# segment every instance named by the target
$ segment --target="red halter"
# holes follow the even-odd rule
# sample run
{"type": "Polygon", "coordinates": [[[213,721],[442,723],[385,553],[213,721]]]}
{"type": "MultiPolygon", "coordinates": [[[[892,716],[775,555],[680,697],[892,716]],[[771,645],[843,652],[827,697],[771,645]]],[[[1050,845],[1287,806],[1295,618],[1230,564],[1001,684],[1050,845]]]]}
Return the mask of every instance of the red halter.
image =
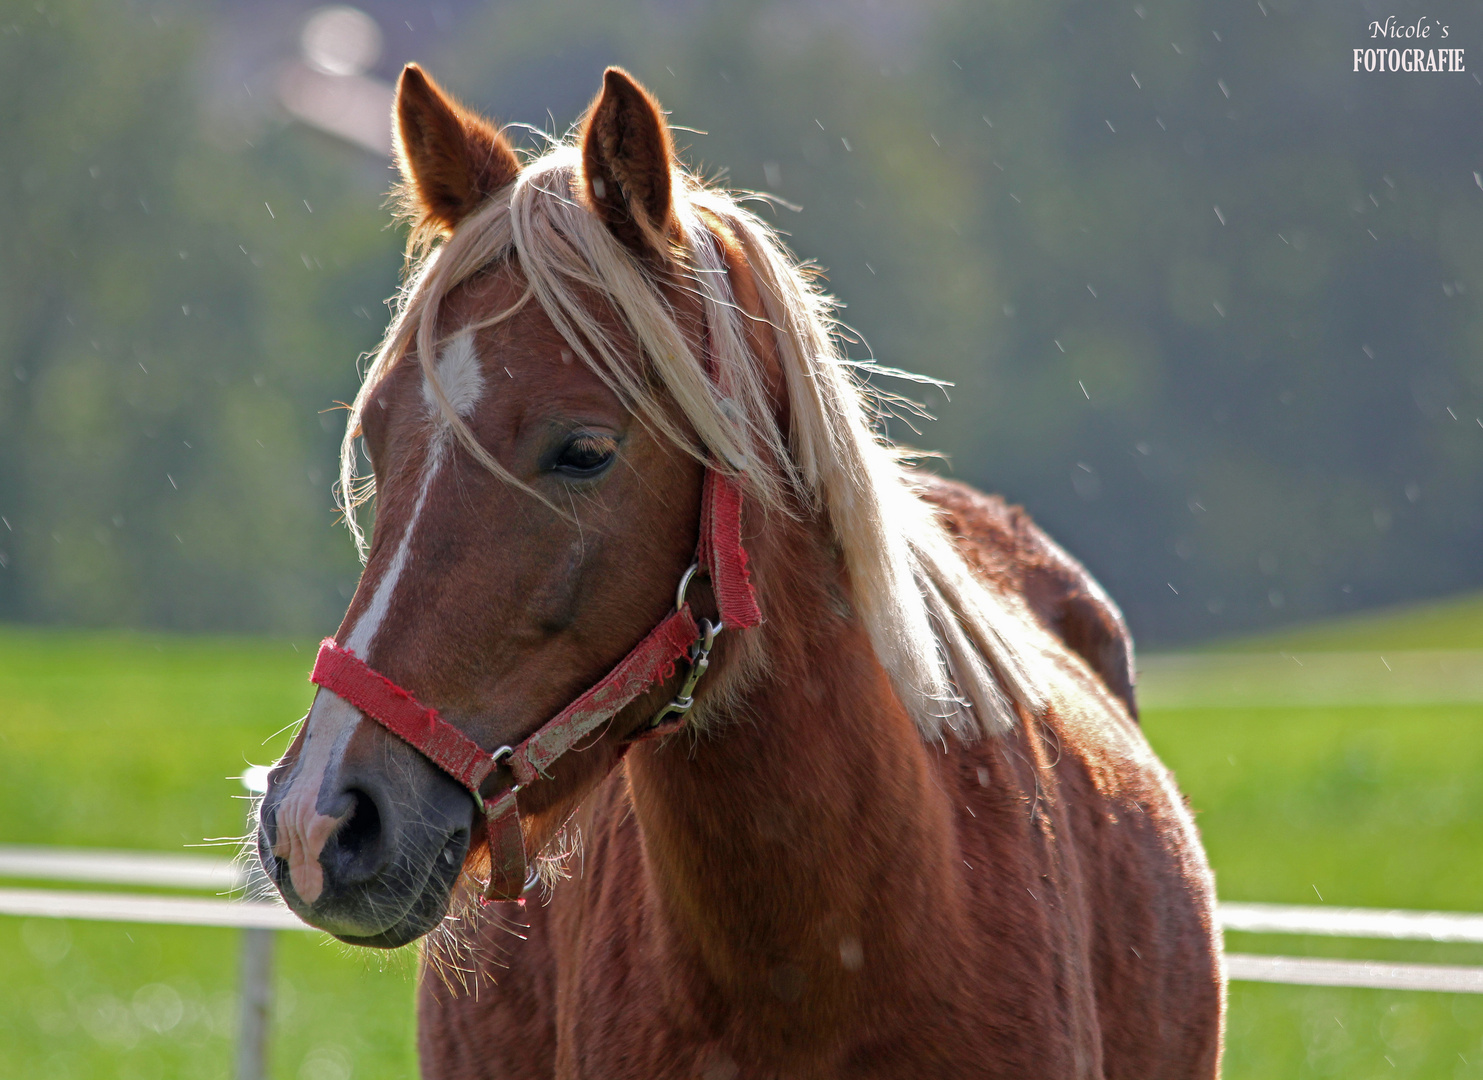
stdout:
{"type": "Polygon", "coordinates": [[[724,628],[741,629],[759,625],[761,617],[749,578],[740,530],[741,492],[736,480],[709,468],[704,481],[699,539],[695,561],[682,577],[677,593],[675,611],[658,624],[604,678],[517,745],[488,752],[409,693],[329,638],[322,642],[310,680],[331,691],[411,745],[468,790],[486,819],[491,871],[486,898],[516,900],[528,883],[527,857],[517,804],[518,791],[545,776],[553,763],[653,685],[669,677],[679,659],[688,659],[689,670],[678,694],[634,738],[668,734],[682,726],[692,703],[692,692],[706,669],[715,636],[724,628]],[[719,613],[719,622],[696,621],[684,596],[688,585],[697,572],[709,573],[719,613]],[[496,800],[486,803],[478,788],[501,763],[509,768],[515,782],[496,800]]]}

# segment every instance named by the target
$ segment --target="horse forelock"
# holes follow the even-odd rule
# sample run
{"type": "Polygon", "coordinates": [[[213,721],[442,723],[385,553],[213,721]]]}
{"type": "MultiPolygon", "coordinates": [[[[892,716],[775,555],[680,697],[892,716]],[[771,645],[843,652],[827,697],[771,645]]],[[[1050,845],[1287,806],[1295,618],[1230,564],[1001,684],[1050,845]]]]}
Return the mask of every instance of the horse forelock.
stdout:
{"type": "Polygon", "coordinates": [[[469,386],[478,375],[471,332],[508,318],[534,298],[579,359],[648,427],[715,467],[744,474],[746,495],[768,514],[796,514],[798,506],[826,516],[844,558],[857,608],[881,661],[925,739],[953,730],[965,739],[1013,726],[1015,706],[1039,710],[1029,666],[1037,662],[1035,650],[1021,647],[1025,620],[1014,600],[973,576],[929,506],[917,497],[899,455],[878,432],[879,406],[844,354],[833,302],[786,249],[773,228],[725,192],[676,166],[672,187],[679,240],[665,267],[642,264],[580,199],[581,154],[566,141],[527,162],[515,182],[489,200],[434,248],[412,252],[394,318],[355,399],[342,449],[340,504],[364,554],[354,508],[371,495],[371,480],[359,477],[356,441],[365,404],[399,358],[414,348],[422,368],[427,405],[482,466],[539,499],[480,446],[466,421],[469,386]],[[519,275],[525,290],[514,304],[439,340],[440,316],[449,294],[476,274],[501,264],[519,275]],[[788,416],[785,432],[764,367],[748,342],[758,323],[772,338],[788,416]],[[737,301],[728,269],[727,247],[743,256],[760,311],[748,311],[737,301]],[[463,341],[471,355],[457,376],[446,364],[463,341]],[[677,311],[675,295],[699,310],[703,328],[677,311]],[[623,325],[622,336],[592,303],[595,295],[623,325]]]}

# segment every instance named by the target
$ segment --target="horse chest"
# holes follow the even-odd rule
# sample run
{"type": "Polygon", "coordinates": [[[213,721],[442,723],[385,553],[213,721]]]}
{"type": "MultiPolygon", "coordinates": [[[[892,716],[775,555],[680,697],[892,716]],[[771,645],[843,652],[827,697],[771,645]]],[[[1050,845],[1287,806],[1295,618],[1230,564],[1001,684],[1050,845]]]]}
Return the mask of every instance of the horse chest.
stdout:
{"type": "MultiPolygon", "coordinates": [[[[486,951],[502,947],[510,966],[476,994],[452,995],[434,986],[425,987],[422,1032],[424,1075],[450,1080],[477,1077],[643,1078],[680,1077],[827,1077],[890,1080],[927,1075],[978,1077],[1089,1077],[1101,1075],[1095,1012],[1072,954],[1064,900],[1051,882],[1033,876],[1034,891],[1002,874],[989,892],[965,887],[956,905],[943,898],[929,920],[936,932],[917,926],[910,931],[919,965],[912,971],[872,971],[877,941],[834,940],[830,959],[839,975],[822,988],[817,966],[764,962],[723,988],[703,970],[705,961],[668,941],[642,877],[644,862],[631,816],[612,814],[608,828],[594,821],[580,876],[561,884],[549,904],[528,904],[526,941],[515,941],[488,922],[480,933],[486,951]],[[951,909],[965,905],[996,910],[995,918],[954,927],[951,909]]],[[[1002,800],[1003,812],[1025,817],[1016,800],[1002,800]]],[[[988,867],[988,851],[969,853],[988,867]]]]}

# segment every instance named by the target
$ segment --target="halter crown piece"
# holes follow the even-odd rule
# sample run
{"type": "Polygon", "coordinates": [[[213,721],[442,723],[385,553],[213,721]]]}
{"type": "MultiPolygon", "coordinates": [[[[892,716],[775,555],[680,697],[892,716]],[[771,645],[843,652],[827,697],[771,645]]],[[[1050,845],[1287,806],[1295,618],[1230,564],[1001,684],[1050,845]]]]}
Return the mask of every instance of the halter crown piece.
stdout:
{"type": "Polygon", "coordinates": [[[552,764],[652,686],[668,678],[681,658],[688,660],[688,670],[678,695],[632,738],[667,735],[684,725],[696,684],[706,670],[715,636],[724,628],[741,629],[757,626],[762,621],[749,577],[740,528],[742,496],[737,480],[710,467],[704,477],[699,539],[695,559],[678,586],[675,610],[642,639],[604,678],[517,745],[487,751],[408,692],[327,637],[321,644],[310,681],[332,692],[412,746],[469,791],[485,818],[491,873],[484,895],[491,900],[516,900],[530,881],[517,797],[520,789],[544,777],[552,764]],[[697,572],[709,575],[718,609],[719,622],[696,621],[684,593],[697,572]],[[478,789],[500,765],[507,767],[515,782],[496,799],[487,802],[478,789]]]}

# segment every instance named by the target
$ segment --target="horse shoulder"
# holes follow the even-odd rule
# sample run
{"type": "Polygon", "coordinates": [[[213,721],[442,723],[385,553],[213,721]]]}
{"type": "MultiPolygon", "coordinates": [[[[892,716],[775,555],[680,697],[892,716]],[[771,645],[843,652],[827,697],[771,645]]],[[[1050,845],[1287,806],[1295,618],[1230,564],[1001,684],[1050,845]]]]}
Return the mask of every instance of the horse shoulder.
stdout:
{"type": "Polygon", "coordinates": [[[989,580],[1022,596],[1041,626],[1081,657],[1136,720],[1138,713],[1134,692],[1134,643],[1119,608],[1083,566],[1049,537],[1022,508],[1006,504],[1001,497],[984,494],[966,484],[919,472],[915,476],[920,496],[935,507],[971,566],[989,580]]]}

